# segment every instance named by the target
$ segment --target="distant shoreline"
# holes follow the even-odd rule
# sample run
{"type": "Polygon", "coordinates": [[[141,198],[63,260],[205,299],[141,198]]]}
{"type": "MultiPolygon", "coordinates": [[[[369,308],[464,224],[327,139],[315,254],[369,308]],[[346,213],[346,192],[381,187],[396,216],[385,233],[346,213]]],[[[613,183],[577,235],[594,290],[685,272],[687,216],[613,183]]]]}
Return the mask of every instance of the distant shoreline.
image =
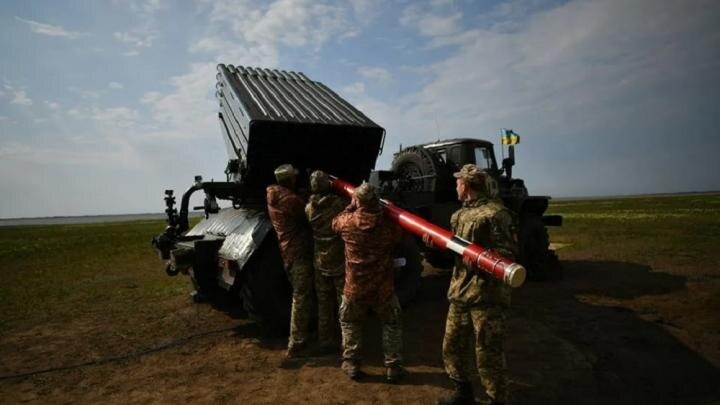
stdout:
{"type": "MultiPolygon", "coordinates": [[[[144,213],[142,214],[120,214],[98,215],[72,216],[37,217],[31,218],[0,218],[0,227],[9,226],[40,225],[82,224],[121,222],[144,220],[163,220],[167,217],[165,213],[144,213]]],[[[653,194],[625,195],[597,196],[575,197],[553,197],[552,200],[557,201],[568,201],[595,200],[632,198],[665,197],[720,194],[720,191],[703,191],[698,192],[659,193],[653,194]]],[[[192,212],[189,217],[195,217],[203,215],[199,212],[192,212]]]]}
{"type": "MultiPolygon", "coordinates": [[[[47,217],[25,218],[0,218],[0,227],[9,226],[44,225],[88,224],[99,223],[126,222],[130,221],[153,220],[163,220],[167,218],[166,213],[146,213],[144,214],[122,214],[100,215],[72,216],[59,216],[47,217]]],[[[189,217],[196,217],[202,215],[201,213],[190,213],[189,217]]]]}
{"type": "Polygon", "coordinates": [[[697,195],[709,195],[720,194],[720,191],[700,191],[696,192],[686,192],[664,193],[639,194],[617,195],[581,196],[583,197],[552,197],[552,200],[565,200],[563,201],[572,200],[592,200],[615,199],[621,199],[626,198],[630,199],[635,198],[660,197],[688,196],[697,195]]]}

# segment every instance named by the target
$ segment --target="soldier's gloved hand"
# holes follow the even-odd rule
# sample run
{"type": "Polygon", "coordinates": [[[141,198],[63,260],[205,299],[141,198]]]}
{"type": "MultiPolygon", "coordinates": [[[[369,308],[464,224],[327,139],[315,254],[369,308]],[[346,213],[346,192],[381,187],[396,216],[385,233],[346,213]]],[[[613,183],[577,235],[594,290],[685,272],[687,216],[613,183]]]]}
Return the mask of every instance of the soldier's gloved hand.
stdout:
{"type": "Polygon", "coordinates": [[[423,242],[428,248],[432,249],[436,249],[437,247],[434,242],[431,235],[429,233],[425,233],[422,238],[423,242]]]}
{"type": "Polygon", "coordinates": [[[470,268],[474,268],[475,267],[475,263],[471,259],[467,257],[463,257],[463,259],[462,260],[465,265],[470,268]]]}

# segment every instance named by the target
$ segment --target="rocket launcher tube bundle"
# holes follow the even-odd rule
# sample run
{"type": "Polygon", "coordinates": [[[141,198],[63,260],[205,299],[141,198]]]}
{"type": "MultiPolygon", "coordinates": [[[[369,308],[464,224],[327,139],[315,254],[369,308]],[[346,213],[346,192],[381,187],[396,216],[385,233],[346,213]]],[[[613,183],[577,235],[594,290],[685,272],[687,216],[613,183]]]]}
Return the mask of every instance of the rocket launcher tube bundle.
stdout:
{"type": "MultiPolygon", "coordinates": [[[[479,269],[512,287],[519,287],[524,283],[526,276],[526,269],[521,265],[503,257],[493,250],[486,249],[461,238],[454,234],[400,208],[388,200],[381,199],[380,201],[385,211],[386,215],[398,224],[405,230],[419,237],[429,235],[435,245],[442,249],[448,249],[463,257],[467,261],[471,262],[479,269]]],[[[331,175],[331,187],[340,194],[351,198],[356,188],[350,184],[331,175]]]]}

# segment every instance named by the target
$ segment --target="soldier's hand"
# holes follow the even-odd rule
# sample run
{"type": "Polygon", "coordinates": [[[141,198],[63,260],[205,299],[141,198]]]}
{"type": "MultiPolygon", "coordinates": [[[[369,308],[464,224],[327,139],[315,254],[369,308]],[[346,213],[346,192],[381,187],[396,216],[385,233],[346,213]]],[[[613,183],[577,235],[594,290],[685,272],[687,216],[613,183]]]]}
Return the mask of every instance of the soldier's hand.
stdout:
{"type": "Polygon", "coordinates": [[[475,267],[475,264],[472,259],[471,259],[467,257],[463,257],[463,259],[462,260],[466,267],[473,268],[475,267]]]}
{"type": "Polygon", "coordinates": [[[358,207],[357,199],[353,196],[351,200],[349,205],[346,208],[347,211],[355,211],[358,207]]]}
{"type": "Polygon", "coordinates": [[[432,238],[432,237],[429,233],[425,233],[422,238],[423,242],[428,248],[432,249],[436,249],[436,246],[432,238]]]}

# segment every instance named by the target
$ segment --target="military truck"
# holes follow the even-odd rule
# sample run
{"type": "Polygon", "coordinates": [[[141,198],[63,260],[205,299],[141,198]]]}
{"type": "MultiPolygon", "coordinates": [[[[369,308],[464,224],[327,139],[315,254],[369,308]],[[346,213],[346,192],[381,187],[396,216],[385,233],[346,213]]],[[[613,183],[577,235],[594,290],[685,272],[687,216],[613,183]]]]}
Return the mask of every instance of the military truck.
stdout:
{"type": "MultiPolygon", "coordinates": [[[[246,312],[261,323],[267,332],[275,334],[288,331],[291,288],[280,257],[277,239],[266,212],[265,188],[274,182],[273,170],[281,164],[290,163],[300,170],[299,185],[301,191],[307,188],[308,175],[312,170],[320,169],[356,184],[368,179],[378,185],[386,197],[392,198],[401,205],[442,225],[447,225],[450,213],[457,207],[451,170],[465,162],[479,163],[472,158],[475,145],[483,145],[488,154],[488,167],[504,186],[504,193],[516,193],[523,181],[511,179],[509,167],[501,177],[489,142],[475,140],[459,140],[408,147],[396,154],[391,171],[373,171],[378,156],[382,153],[386,131],[322,83],[311,80],[301,73],[221,64],[217,67],[216,95],[219,103],[218,121],[229,157],[225,170],[226,182],[204,181],[200,175],[183,194],[178,212],[174,190],[165,190],[167,228],[152,240],[166,264],[167,275],[187,274],[195,286],[194,299],[240,301],[246,312]],[[192,208],[204,212],[204,219],[189,229],[190,197],[199,190],[204,194],[203,204],[192,208]],[[226,201],[229,206],[221,209],[218,200],[226,201]],[[455,146],[460,146],[461,153],[455,157],[455,146]]],[[[396,254],[396,291],[402,303],[410,302],[418,286],[422,269],[420,243],[408,234],[398,247],[396,254]]],[[[545,209],[531,208],[535,203],[526,190],[521,202],[511,199],[505,201],[520,204],[514,210],[538,214],[523,223],[532,224],[545,209]]],[[[449,258],[428,253],[427,257],[437,265],[448,265],[449,258]]],[[[547,233],[538,228],[536,232],[545,239],[532,246],[547,248],[547,233]]]]}
{"type": "MultiPolygon", "coordinates": [[[[549,249],[549,238],[546,226],[562,226],[562,217],[557,215],[544,215],[550,200],[549,196],[530,196],[523,180],[512,177],[512,169],[515,163],[515,148],[521,137],[511,129],[501,129],[502,144],[507,146],[508,157],[503,159],[500,168],[497,163],[492,143],[485,140],[467,138],[443,140],[402,148],[395,154],[390,171],[376,171],[371,174],[371,182],[380,188],[387,198],[428,220],[449,230],[451,214],[460,207],[455,190],[455,180],[452,175],[466,164],[474,164],[490,173],[499,183],[499,195],[505,205],[518,215],[518,242],[520,253],[519,261],[528,271],[528,276],[534,280],[558,277],[559,265],[554,251],[549,249]]],[[[425,258],[436,267],[446,267],[451,265],[453,258],[448,252],[426,251],[425,258]]]]}

